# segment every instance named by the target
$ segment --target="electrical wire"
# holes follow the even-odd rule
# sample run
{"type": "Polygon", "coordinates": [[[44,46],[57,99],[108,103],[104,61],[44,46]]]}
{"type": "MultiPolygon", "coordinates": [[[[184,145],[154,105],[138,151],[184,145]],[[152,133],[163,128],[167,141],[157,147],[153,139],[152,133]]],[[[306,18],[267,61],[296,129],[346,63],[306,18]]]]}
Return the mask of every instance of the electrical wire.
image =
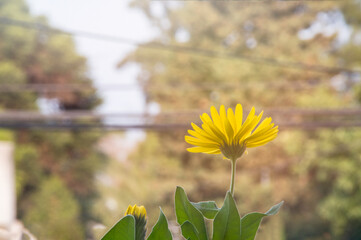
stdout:
{"type": "MultiPolygon", "coordinates": [[[[298,2],[296,3],[305,2],[341,2],[341,0],[211,0],[209,1],[216,2],[228,2],[247,3],[288,3],[293,3],[298,2]]],[[[201,2],[205,0],[170,0],[172,1],[191,2],[201,2]]],[[[164,0],[152,0],[155,1],[166,1],[164,0]]]]}
{"type": "MultiPolygon", "coordinates": [[[[90,129],[97,130],[120,131],[139,129],[141,130],[164,131],[185,130],[191,128],[190,124],[114,124],[92,123],[88,124],[72,123],[32,123],[24,122],[22,123],[0,123],[0,128],[10,129],[14,129],[51,130],[62,130],[66,129],[73,130],[84,130],[88,131],[90,129]]],[[[277,124],[281,130],[290,130],[295,129],[308,130],[312,130],[328,128],[334,129],[337,128],[357,128],[361,127],[361,121],[351,122],[346,123],[341,121],[332,122],[326,121],[328,122],[282,122],[277,124]]]]}
{"type": "MultiPolygon", "coordinates": [[[[192,109],[190,110],[186,110],[162,112],[158,114],[121,112],[109,113],[99,113],[85,110],[83,111],[62,111],[51,113],[42,113],[35,111],[21,111],[23,110],[6,111],[0,112],[0,121],[7,120],[15,121],[18,120],[52,120],[63,119],[74,120],[86,118],[86,119],[93,118],[99,119],[100,118],[153,118],[155,117],[160,118],[177,119],[180,117],[196,117],[205,111],[201,109],[192,109]]],[[[276,116],[286,116],[290,117],[294,116],[313,117],[320,117],[324,116],[328,117],[343,116],[361,116],[361,108],[324,109],[288,108],[267,108],[263,110],[267,115],[276,116]]]]}
{"type": "Polygon", "coordinates": [[[267,58],[244,55],[228,53],[224,53],[211,50],[182,46],[165,44],[154,42],[145,44],[129,39],[121,37],[88,32],[86,31],[66,30],[60,30],[52,28],[44,24],[40,23],[25,21],[4,17],[0,17],[0,24],[23,27],[23,28],[34,29],[40,31],[46,31],[55,34],[59,34],[82,37],[130,45],[148,49],[159,50],[164,50],[172,52],[180,52],[192,54],[210,58],[216,58],[247,61],[248,62],[262,64],[276,67],[280,67],[292,69],[303,70],[314,72],[325,73],[329,74],[342,72],[361,73],[361,69],[354,69],[343,67],[339,67],[308,64],[300,62],[284,61],[272,58],[267,58]]]}
{"type": "MultiPolygon", "coordinates": [[[[160,49],[195,54],[207,57],[233,59],[243,60],[255,63],[259,63],[283,67],[317,72],[332,73],[343,71],[360,73],[361,70],[345,68],[323,66],[321,65],[309,65],[297,62],[285,62],[269,58],[262,58],[238,55],[226,54],[208,50],[184,47],[173,45],[166,45],[158,43],[142,44],[129,39],[122,38],[114,36],[92,33],[81,31],[62,31],[51,28],[43,24],[21,21],[8,18],[0,17],[0,24],[14,25],[42,31],[48,31],[53,33],[84,37],[133,45],[144,48],[155,49],[160,49]]],[[[0,119],[9,121],[0,123],[0,127],[4,128],[17,129],[79,129],[77,130],[88,129],[123,130],[132,129],[160,130],[183,129],[188,128],[190,124],[168,123],[170,124],[160,123],[134,124],[122,124],[86,123],[56,122],[51,123],[47,122],[31,122],[27,121],[30,117],[29,113],[21,113],[17,112],[18,117],[6,115],[8,113],[0,113],[0,119]],[[22,118],[18,116],[22,114],[22,118]]],[[[278,124],[283,128],[300,128],[307,129],[324,128],[347,127],[361,127],[361,121],[348,122],[342,121],[330,122],[332,121],[320,122],[295,122],[289,121],[278,124]]],[[[35,116],[33,114],[33,119],[45,121],[62,119],[71,120],[78,120],[84,118],[94,118],[98,120],[100,118],[119,117],[121,116],[113,113],[113,116],[96,114],[89,112],[81,113],[60,113],[57,117],[49,115],[35,116]]],[[[322,115],[326,116],[359,116],[361,109],[325,110],[294,110],[298,114],[312,116],[318,116],[322,115]]],[[[42,91],[46,88],[50,90],[49,86],[32,86],[35,90],[42,91]]],[[[177,118],[176,114],[166,113],[162,115],[171,118],[177,118]]],[[[124,113],[122,117],[140,117],[124,113]]],[[[78,86],[67,86],[68,89],[78,89],[78,86]]],[[[278,110],[280,114],[290,114],[286,112],[278,110]]],[[[30,86],[19,86],[24,90],[30,86]]],[[[189,113],[182,113],[188,116],[189,113]]],[[[199,111],[194,111],[193,115],[199,111]]],[[[161,116],[151,116],[155,118],[161,116]]],[[[146,116],[142,113],[142,117],[146,116]]]]}
{"type": "Polygon", "coordinates": [[[61,84],[37,84],[33,83],[23,84],[0,83],[0,93],[28,92],[47,93],[63,92],[82,91],[90,90],[103,91],[114,91],[145,90],[149,91],[163,89],[161,90],[169,89],[173,89],[190,91],[215,90],[219,91],[224,90],[235,90],[255,85],[275,89],[282,89],[284,88],[298,90],[303,90],[315,88],[321,85],[330,86],[330,84],[325,85],[325,83],[320,80],[315,81],[291,82],[254,82],[224,83],[226,82],[218,83],[199,83],[195,84],[187,83],[179,83],[175,84],[171,83],[154,84],[150,85],[128,84],[117,84],[99,85],[95,86],[90,83],[68,84],[69,83],[61,84]]]}
{"type": "MultiPolygon", "coordinates": [[[[89,111],[78,111],[64,112],[49,114],[42,114],[38,112],[22,111],[4,112],[0,113],[0,128],[17,129],[36,129],[59,130],[63,129],[82,130],[93,129],[104,130],[121,131],[133,129],[138,129],[159,131],[184,130],[190,127],[190,122],[200,123],[197,116],[204,111],[199,109],[190,111],[168,112],[161,113],[156,115],[152,114],[122,113],[102,114],[89,111]]],[[[297,129],[310,130],[324,128],[348,128],[361,127],[361,108],[345,109],[303,109],[295,108],[287,109],[278,108],[274,109],[265,109],[266,114],[273,117],[275,123],[282,129],[297,129]]]]}
{"type": "MultiPolygon", "coordinates": [[[[19,110],[11,111],[6,111],[0,112],[0,122],[5,120],[10,121],[37,120],[71,120],[94,119],[126,118],[135,118],[143,120],[156,118],[163,119],[194,118],[202,114],[205,111],[201,109],[194,109],[192,110],[182,110],[175,112],[171,111],[167,112],[162,112],[158,114],[142,113],[120,113],[122,112],[115,113],[99,113],[91,111],[62,111],[51,113],[42,113],[35,111],[23,111],[19,110]]],[[[273,117],[282,116],[287,116],[287,118],[296,117],[341,117],[345,116],[352,117],[352,116],[361,117],[361,108],[326,109],[316,109],[294,108],[267,108],[263,111],[268,115],[273,117]]]]}

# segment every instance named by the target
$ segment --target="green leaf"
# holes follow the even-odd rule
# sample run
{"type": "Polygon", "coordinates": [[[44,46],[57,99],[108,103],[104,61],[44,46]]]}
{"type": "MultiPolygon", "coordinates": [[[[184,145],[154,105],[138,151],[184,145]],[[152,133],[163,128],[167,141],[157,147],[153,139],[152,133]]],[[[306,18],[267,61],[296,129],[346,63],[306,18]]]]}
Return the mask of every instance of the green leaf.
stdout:
{"type": "Polygon", "coordinates": [[[208,238],[206,231],[205,222],[202,213],[195,208],[188,199],[186,194],[183,188],[179,187],[177,187],[175,195],[175,208],[177,220],[178,224],[182,226],[184,222],[188,221],[194,226],[197,231],[197,236],[198,236],[200,240],[207,240],[208,238]]]}
{"type": "Polygon", "coordinates": [[[228,191],[222,207],[215,217],[213,224],[213,240],[239,240],[241,232],[240,223],[240,217],[234,200],[230,192],[228,191]]]}
{"type": "Polygon", "coordinates": [[[250,213],[244,216],[241,220],[241,240],[254,240],[258,229],[260,224],[263,217],[274,215],[277,213],[284,202],[283,201],[276,205],[275,205],[265,213],[250,213]]]}
{"type": "Polygon", "coordinates": [[[192,205],[200,211],[203,215],[205,217],[209,219],[214,219],[216,215],[220,209],[219,209],[214,201],[203,201],[205,202],[192,203],[192,205]]]}
{"type": "Polygon", "coordinates": [[[189,221],[185,221],[181,226],[182,234],[187,240],[199,240],[198,233],[194,226],[189,221]]]}
{"type": "Polygon", "coordinates": [[[277,214],[279,211],[284,202],[284,201],[281,202],[273,206],[265,213],[267,216],[271,216],[277,214]]]}
{"type": "Polygon", "coordinates": [[[159,218],[156,224],[153,228],[151,233],[148,238],[148,240],[160,240],[158,239],[167,240],[172,240],[172,236],[171,233],[168,228],[168,223],[166,218],[162,210],[160,208],[160,213],[159,218]]]}
{"type": "Polygon", "coordinates": [[[103,236],[101,240],[134,240],[135,238],[135,220],[133,216],[131,215],[127,215],[121,219],[103,236]]]}

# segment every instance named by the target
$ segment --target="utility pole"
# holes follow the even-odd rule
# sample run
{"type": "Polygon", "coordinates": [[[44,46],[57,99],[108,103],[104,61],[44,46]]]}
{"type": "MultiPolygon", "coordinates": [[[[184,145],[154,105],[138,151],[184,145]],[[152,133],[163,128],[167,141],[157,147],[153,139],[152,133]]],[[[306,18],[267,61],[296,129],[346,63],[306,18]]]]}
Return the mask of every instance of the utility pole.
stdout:
{"type": "Polygon", "coordinates": [[[15,179],[15,175],[13,157],[13,153],[14,147],[11,142],[0,141],[0,240],[20,240],[22,235],[23,227],[21,223],[16,220],[16,200],[15,179]]]}

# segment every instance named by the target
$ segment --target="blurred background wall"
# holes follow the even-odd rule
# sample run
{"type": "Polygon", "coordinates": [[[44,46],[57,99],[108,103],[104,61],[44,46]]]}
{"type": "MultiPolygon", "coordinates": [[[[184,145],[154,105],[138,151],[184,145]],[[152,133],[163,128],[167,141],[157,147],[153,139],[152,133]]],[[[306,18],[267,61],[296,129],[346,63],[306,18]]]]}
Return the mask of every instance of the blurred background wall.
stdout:
{"type": "Polygon", "coordinates": [[[361,107],[361,30],[361,4],[357,0],[334,1],[214,1],[188,2],[133,0],[120,3],[110,0],[107,4],[91,1],[0,0],[0,140],[14,143],[15,180],[17,203],[17,218],[39,239],[98,239],[122,215],[129,204],[143,204],[147,207],[149,227],[157,220],[160,205],[174,226],[173,196],[176,185],[183,185],[192,201],[215,200],[220,204],[228,187],[230,163],[220,157],[187,153],[184,137],[191,122],[199,122],[199,114],[222,104],[233,107],[240,102],[247,111],[253,106],[271,116],[280,127],[279,138],[263,147],[252,150],[238,162],[236,196],[241,214],[251,211],[266,211],[267,207],[281,200],[286,202],[281,214],[265,222],[257,239],[276,240],[361,239],[361,107]]]}

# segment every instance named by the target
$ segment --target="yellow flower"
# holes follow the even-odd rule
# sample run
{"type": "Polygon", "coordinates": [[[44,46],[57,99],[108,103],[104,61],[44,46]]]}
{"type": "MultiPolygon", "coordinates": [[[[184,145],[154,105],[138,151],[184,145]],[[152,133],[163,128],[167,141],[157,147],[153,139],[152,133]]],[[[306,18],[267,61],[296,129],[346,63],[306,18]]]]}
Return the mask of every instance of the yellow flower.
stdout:
{"type": "Polygon", "coordinates": [[[144,217],[145,219],[146,215],[146,210],[144,206],[140,206],[139,208],[136,204],[133,206],[129,205],[125,213],[125,217],[127,215],[132,215],[139,218],[140,217],[144,217]]]}
{"type": "Polygon", "coordinates": [[[188,133],[193,136],[185,136],[185,141],[190,144],[194,145],[197,147],[188,148],[187,151],[197,153],[199,152],[211,154],[223,154],[225,158],[230,159],[234,161],[243,155],[246,149],[263,145],[276,138],[278,131],[278,126],[274,126],[270,117],[266,118],[259,124],[263,114],[263,110],[259,115],[255,115],[255,110],[253,106],[245,121],[242,120],[243,116],[242,104],[237,104],[235,112],[229,107],[226,114],[226,108],[222,105],[219,112],[219,114],[214,106],[211,107],[211,118],[207,113],[203,113],[200,117],[203,123],[201,128],[192,122],[193,130],[188,130],[188,133]]]}

